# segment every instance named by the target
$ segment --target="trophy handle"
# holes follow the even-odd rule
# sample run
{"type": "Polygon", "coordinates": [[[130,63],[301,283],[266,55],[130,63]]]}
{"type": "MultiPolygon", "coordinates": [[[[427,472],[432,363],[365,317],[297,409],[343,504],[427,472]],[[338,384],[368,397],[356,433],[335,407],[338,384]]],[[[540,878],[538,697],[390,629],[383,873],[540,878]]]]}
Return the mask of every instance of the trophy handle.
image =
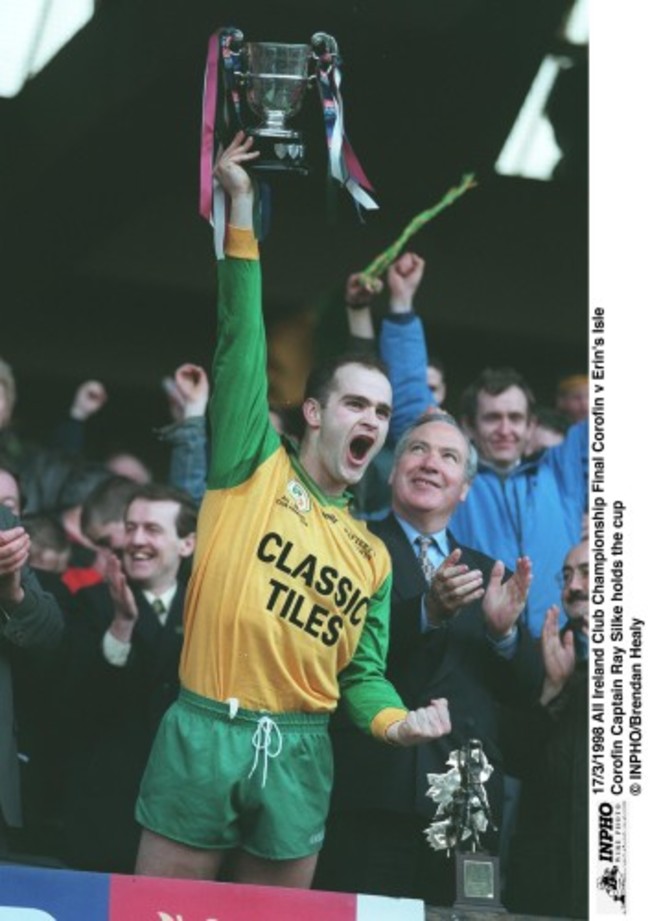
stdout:
{"type": "Polygon", "coordinates": [[[219,30],[219,35],[223,37],[229,48],[232,52],[237,53],[241,52],[244,40],[244,33],[236,27],[225,27],[219,30]]]}
{"type": "Polygon", "coordinates": [[[318,60],[329,60],[329,69],[338,62],[339,55],[337,42],[335,38],[327,33],[321,32],[313,33],[311,43],[314,57],[318,60]]]}

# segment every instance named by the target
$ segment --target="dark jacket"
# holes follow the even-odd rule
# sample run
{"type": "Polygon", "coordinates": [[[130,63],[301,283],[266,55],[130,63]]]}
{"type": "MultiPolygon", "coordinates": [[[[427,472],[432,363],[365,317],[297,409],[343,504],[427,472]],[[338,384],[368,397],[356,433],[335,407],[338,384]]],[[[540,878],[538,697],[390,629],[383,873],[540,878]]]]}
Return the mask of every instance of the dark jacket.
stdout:
{"type": "Polygon", "coordinates": [[[140,589],[133,587],[139,614],[133,633],[131,651],[125,667],[115,667],[107,662],[102,652],[102,639],[113,618],[113,606],[107,586],[103,584],[80,591],[75,597],[77,603],[66,629],[64,656],[64,703],[68,752],[64,764],[67,791],[63,811],[65,841],[64,858],[74,867],[112,872],[132,872],[140,831],[133,816],[141,777],[161,718],[178,693],[178,667],[182,643],[182,615],[185,589],[180,584],[163,628],[140,589]]]}
{"type": "MultiPolygon", "coordinates": [[[[0,605],[0,809],[6,823],[11,826],[20,826],[22,816],[16,738],[12,674],[12,666],[26,657],[34,657],[52,650],[60,640],[63,630],[63,617],[58,605],[52,596],[43,591],[29,567],[22,567],[21,582],[26,598],[18,605],[0,605]]],[[[9,530],[20,523],[4,506],[0,505],[0,530],[9,530]]]]}
{"type": "Polygon", "coordinates": [[[517,746],[521,762],[522,792],[520,807],[511,850],[512,854],[506,897],[508,910],[520,912],[577,918],[588,918],[588,883],[589,861],[588,819],[589,801],[588,776],[589,678],[587,661],[581,661],[560,695],[546,709],[538,705],[513,724],[513,743],[517,746]]]}
{"type": "MultiPolygon", "coordinates": [[[[332,734],[336,767],[332,809],[380,809],[404,813],[416,813],[431,819],[436,805],[426,795],[428,772],[446,772],[448,754],[471,737],[480,738],[489,761],[495,768],[491,802],[497,814],[500,808],[503,761],[500,743],[501,704],[513,704],[537,697],[542,677],[540,657],[526,629],[519,628],[518,648],[512,661],[507,661],[497,655],[486,636],[480,601],[461,610],[446,626],[424,633],[421,629],[421,598],[427,587],[416,556],[396,518],[391,514],[385,520],[370,523],[371,530],[383,539],[391,555],[393,570],[390,643],[387,674],[410,709],[427,705],[432,698],[448,698],[452,728],[451,734],[433,742],[408,748],[389,747],[366,738],[340,717],[334,722],[332,734]]],[[[495,561],[464,546],[462,562],[481,570],[487,582],[495,561]]],[[[459,546],[450,533],[450,549],[459,546]]]]}

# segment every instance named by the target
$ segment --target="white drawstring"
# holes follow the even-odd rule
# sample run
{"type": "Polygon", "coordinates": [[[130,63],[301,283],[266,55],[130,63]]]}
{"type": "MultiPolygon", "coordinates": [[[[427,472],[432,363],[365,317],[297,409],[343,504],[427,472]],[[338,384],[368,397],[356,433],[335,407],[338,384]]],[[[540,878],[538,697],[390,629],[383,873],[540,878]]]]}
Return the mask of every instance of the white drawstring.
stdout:
{"type": "Polygon", "coordinates": [[[258,765],[260,752],[264,752],[263,763],[263,768],[262,787],[265,787],[267,776],[269,759],[277,757],[281,753],[283,743],[281,731],[273,719],[267,716],[262,716],[257,723],[257,727],[252,737],[251,742],[255,750],[255,755],[253,765],[248,776],[250,780],[258,765]],[[276,738],[276,748],[272,751],[272,737],[275,732],[276,738]]]}

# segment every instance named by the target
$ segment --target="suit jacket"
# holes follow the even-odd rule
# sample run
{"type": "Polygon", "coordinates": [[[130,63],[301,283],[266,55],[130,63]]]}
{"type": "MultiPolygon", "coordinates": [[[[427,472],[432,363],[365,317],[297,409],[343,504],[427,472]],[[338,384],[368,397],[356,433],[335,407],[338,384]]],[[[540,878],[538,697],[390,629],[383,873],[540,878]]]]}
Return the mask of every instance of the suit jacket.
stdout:
{"type": "Polygon", "coordinates": [[[182,619],[185,588],[180,582],[164,627],[140,590],[132,585],[139,613],[132,636],[131,651],[126,666],[116,667],[107,663],[102,650],[102,639],[113,618],[113,606],[107,585],[103,584],[81,590],[75,597],[76,605],[67,625],[64,647],[64,678],[63,703],[66,726],[66,751],[63,755],[63,770],[66,781],[63,815],[66,843],[63,857],[76,867],[117,872],[131,872],[139,835],[134,812],[139,785],[160,720],[178,693],[178,668],[182,643],[182,619]]]}
{"type": "MultiPolygon", "coordinates": [[[[495,771],[488,793],[492,807],[498,813],[500,808],[503,761],[500,744],[501,706],[535,699],[542,681],[542,662],[529,634],[520,626],[517,649],[512,661],[498,656],[486,637],[480,601],[467,606],[443,627],[423,633],[421,629],[421,598],[427,587],[416,556],[398,520],[391,514],[380,522],[371,522],[369,528],[384,540],[393,563],[393,584],[387,677],[392,681],[409,709],[427,705],[432,698],[446,697],[449,703],[452,732],[439,740],[408,748],[389,747],[364,736],[338,715],[331,728],[335,760],[335,778],[332,809],[379,809],[432,817],[435,803],[424,795],[428,786],[427,773],[446,772],[448,755],[471,737],[479,738],[495,771]]],[[[463,546],[462,562],[481,571],[486,582],[495,562],[490,557],[463,546]]],[[[460,546],[449,533],[450,549],[460,546]]]]}
{"type": "MultiPolygon", "coordinates": [[[[42,590],[29,567],[24,567],[21,572],[21,583],[25,592],[25,597],[22,603],[16,606],[0,606],[0,809],[6,823],[11,826],[19,826],[22,820],[13,693],[12,667],[19,659],[52,649],[59,640],[63,631],[63,616],[54,598],[42,590]]],[[[4,506],[0,505],[0,530],[7,530],[20,523],[4,506]]]]}

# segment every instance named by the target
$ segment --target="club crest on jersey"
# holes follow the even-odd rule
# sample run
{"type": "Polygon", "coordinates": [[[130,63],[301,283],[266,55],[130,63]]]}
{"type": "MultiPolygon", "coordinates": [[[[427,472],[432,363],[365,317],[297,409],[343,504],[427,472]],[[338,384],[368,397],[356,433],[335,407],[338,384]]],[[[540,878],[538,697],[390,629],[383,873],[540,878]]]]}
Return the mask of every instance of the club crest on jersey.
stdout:
{"type": "Polygon", "coordinates": [[[296,505],[297,509],[301,512],[309,512],[311,508],[311,499],[306,489],[299,481],[292,479],[287,483],[287,492],[296,505]]]}

